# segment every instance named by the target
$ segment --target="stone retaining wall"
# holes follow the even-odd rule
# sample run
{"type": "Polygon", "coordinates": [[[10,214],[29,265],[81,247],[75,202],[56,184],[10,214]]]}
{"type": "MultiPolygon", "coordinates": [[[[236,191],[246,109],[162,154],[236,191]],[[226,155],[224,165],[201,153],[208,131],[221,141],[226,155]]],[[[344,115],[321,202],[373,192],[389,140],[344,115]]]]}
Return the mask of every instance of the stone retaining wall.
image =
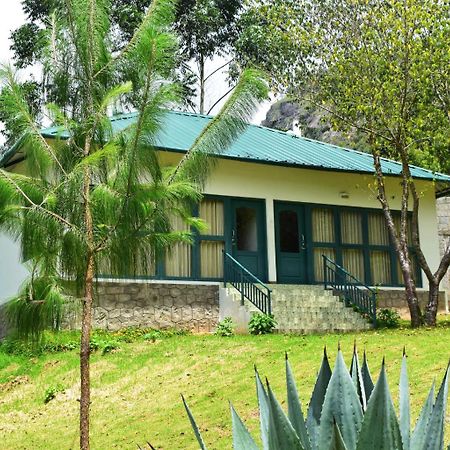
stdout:
{"type": "Polygon", "coordinates": [[[214,330],[219,320],[219,285],[207,284],[172,284],[148,282],[124,282],[101,282],[97,289],[97,299],[94,311],[94,327],[113,330],[131,326],[151,327],[159,329],[172,328],[189,330],[195,332],[209,332],[214,330]]]}
{"type": "MultiPolygon", "coordinates": [[[[404,290],[379,290],[377,298],[377,309],[386,308],[391,308],[396,309],[403,318],[408,319],[410,318],[409,311],[404,290]]],[[[423,310],[428,300],[428,291],[418,291],[418,296],[421,308],[423,310]]],[[[445,292],[441,291],[439,297],[439,306],[438,310],[441,314],[446,312],[445,292]]]]}

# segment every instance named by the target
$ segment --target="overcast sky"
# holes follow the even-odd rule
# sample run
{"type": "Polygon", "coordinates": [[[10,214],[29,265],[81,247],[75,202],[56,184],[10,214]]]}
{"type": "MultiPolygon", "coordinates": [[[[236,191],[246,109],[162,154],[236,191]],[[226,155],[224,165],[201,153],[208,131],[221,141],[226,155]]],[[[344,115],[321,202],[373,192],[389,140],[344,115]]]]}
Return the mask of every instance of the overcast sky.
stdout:
{"type": "MultiPolygon", "coordinates": [[[[7,63],[12,59],[12,54],[10,50],[11,41],[9,39],[11,31],[15,29],[25,22],[25,17],[23,13],[20,0],[2,0],[2,10],[0,14],[0,63],[7,63]]],[[[227,84],[223,75],[219,75],[210,80],[210,84],[206,94],[206,103],[212,104],[218,98],[227,90],[227,84]]],[[[251,123],[259,124],[264,118],[270,103],[263,104],[251,123]]],[[[212,70],[222,62],[220,61],[215,61],[207,68],[212,70]]],[[[216,108],[213,113],[217,112],[216,108]]]]}
{"type": "Polygon", "coordinates": [[[11,44],[9,40],[10,32],[22,24],[25,20],[24,14],[23,14],[20,0],[10,0],[2,2],[2,10],[0,14],[0,62],[4,63],[10,61],[11,55],[9,48],[11,44]]]}

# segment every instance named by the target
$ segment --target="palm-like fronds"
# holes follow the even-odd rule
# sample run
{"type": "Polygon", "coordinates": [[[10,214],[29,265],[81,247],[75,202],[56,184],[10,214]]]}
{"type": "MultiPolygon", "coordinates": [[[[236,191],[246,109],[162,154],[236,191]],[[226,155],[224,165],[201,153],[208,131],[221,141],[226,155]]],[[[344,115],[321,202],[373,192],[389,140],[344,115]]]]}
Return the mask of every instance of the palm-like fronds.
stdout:
{"type": "Polygon", "coordinates": [[[191,148],[180,162],[173,176],[174,180],[177,176],[194,180],[201,185],[205,182],[213,161],[212,156],[217,156],[224,152],[245,129],[261,101],[265,100],[268,95],[268,86],[263,73],[254,69],[247,69],[242,74],[233,93],[219,113],[207,126],[198,137],[191,148]]]}
{"type": "MultiPolygon", "coordinates": [[[[175,68],[175,49],[178,41],[169,29],[174,13],[174,2],[170,0],[155,0],[130,43],[119,55],[112,55],[109,48],[108,0],[66,0],[63,9],[53,16],[53,30],[47,54],[51,56],[54,66],[48,68],[50,77],[63,82],[79,101],[72,109],[58,106],[58,102],[48,105],[48,111],[59,130],[51,146],[39,133],[39,126],[33,120],[12,69],[5,67],[0,73],[10,92],[4,99],[7,112],[14,118],[17,130],[24,136],[24,151],[31,170],[28,177],[0,171],[0,227],[21,240],[23,261],[45,261],[46,273],[76,281],[79,291],[84,288],[87,254],[93,254],[97,270],[116,275],[152,272],[158,259],[176,242],[192,242],[191,230],[203,227],[202,222],[192,216],[192,206],[200,201],[202,187],[211,166],[210,154],[220,155],[244,129],[260,100],[267,96],[267,85],[260,73],[252,69],[245,71],[235,90],[217,117],[212,120],[176,168],[163,168],[158,157],[156,137],[161,128],[166,111],[179,100],[179,87],[169,79],[175,68]],[[128,128],[119,132],[114,131],[108,118],[111,108],[120,103],[135,104],[137,111],[136,121],[128,128]],[[179,217],[184,224],[183,229],[173,228],[172,217],[179,217]],[[91,231],[86,228],[86,210],[92,218],[91,231]]],[[[19,314],[26,310],[18,307],[14,310],[19,314]]],[[[26,324],[16,320],[17,326],[26,324]]]]}

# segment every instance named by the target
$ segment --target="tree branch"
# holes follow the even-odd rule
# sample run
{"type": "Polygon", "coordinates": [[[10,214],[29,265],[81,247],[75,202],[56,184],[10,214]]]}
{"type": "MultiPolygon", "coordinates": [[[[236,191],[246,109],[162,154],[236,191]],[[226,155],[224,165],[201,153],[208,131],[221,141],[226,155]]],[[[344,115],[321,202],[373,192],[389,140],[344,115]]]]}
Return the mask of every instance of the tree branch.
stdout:
{"type": "Polygon", "coordinates": [[[219,67],[217,68],[205,77],[204,82],[205,82],[215,74],[222,69],[228,65],[232,62],[233,62],[235,58],[233,58],[227,62],[223,64],[219,67]]]}
{"type": "Polygon", "coordinates": [[[214,108],[216,106],[228,95],[235,89],[236,85],[236,84],[233,86],[225,93],[215,102],[214,103],[209,109],[207,113],[208,116],[214,108]]]}

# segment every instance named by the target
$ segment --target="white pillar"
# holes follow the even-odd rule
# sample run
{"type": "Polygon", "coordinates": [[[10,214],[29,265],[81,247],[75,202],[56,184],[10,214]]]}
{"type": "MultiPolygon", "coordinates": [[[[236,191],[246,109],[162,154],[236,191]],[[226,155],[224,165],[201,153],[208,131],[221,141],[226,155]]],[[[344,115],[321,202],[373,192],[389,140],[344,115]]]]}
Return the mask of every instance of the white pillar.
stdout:
{"type": "Polygon", "coordinates": [[[274,198],[266,198],[266,218],[267,240],[268,276],[269,282],[277,282],[276,257],[275,229],[274,204],[274,198]]]}

